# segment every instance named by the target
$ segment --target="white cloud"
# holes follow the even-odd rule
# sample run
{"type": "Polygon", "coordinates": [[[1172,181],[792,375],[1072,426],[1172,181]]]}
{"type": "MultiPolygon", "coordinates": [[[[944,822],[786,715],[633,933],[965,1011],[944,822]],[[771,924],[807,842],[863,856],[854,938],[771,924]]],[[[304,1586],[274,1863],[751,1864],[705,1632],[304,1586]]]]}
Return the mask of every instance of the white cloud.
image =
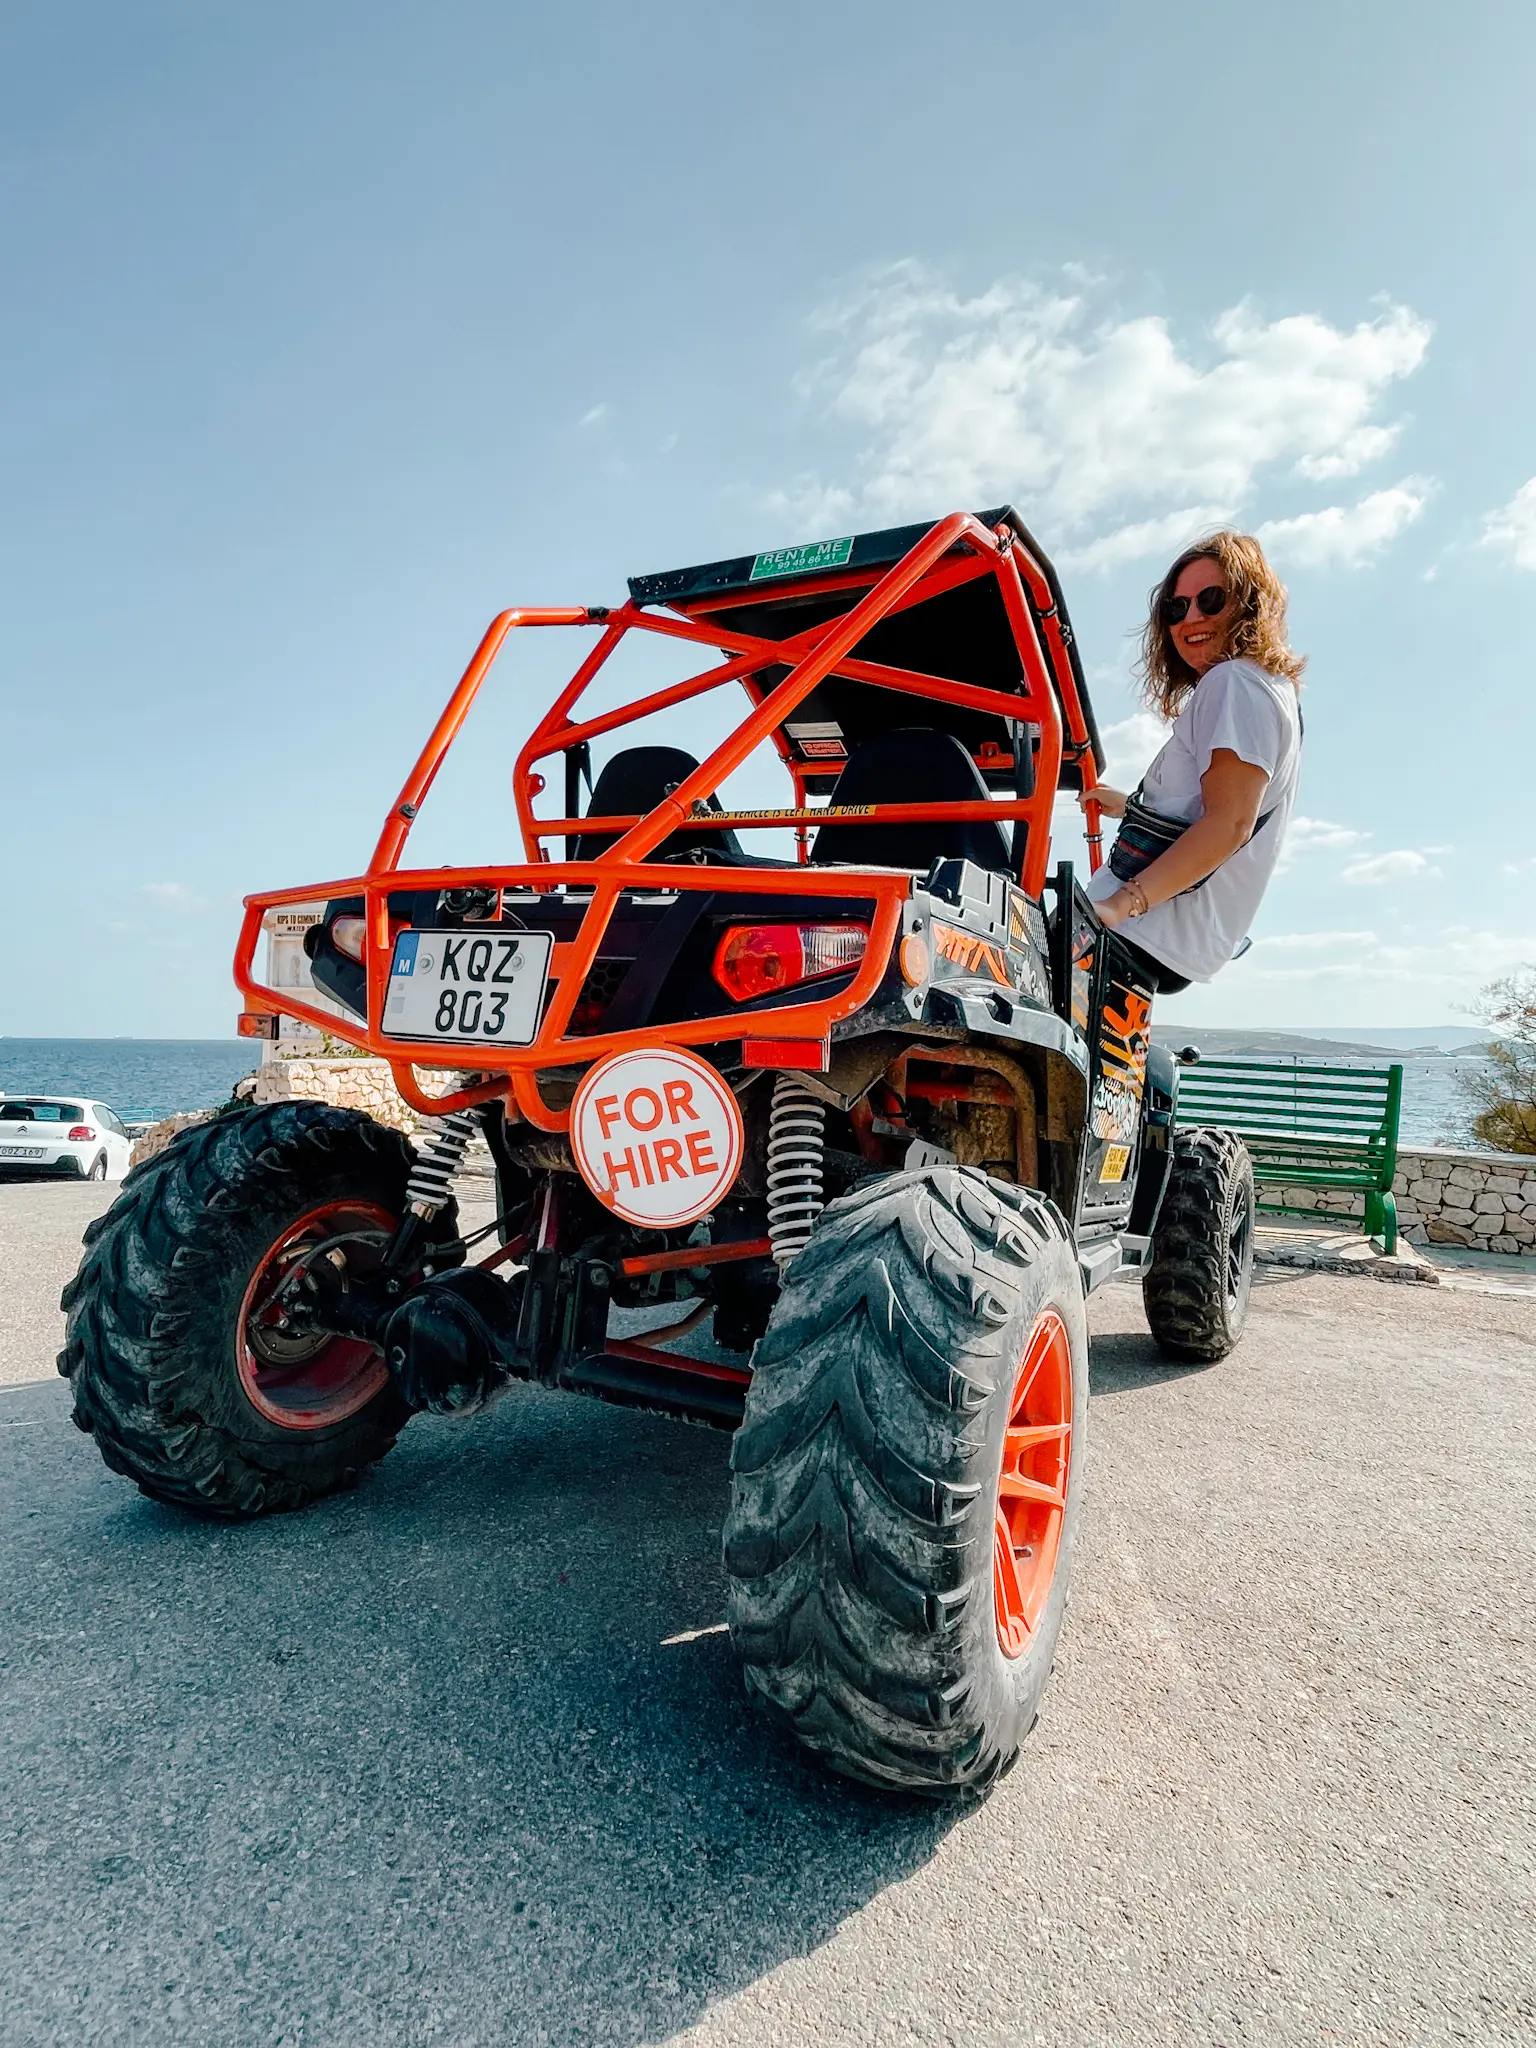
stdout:
{"type": "Polygon", "coordinates": [[[1373,493],[1351,506],[1332,506],[1289,518],[1265,522],[1256,529],[1256,536],[1283,566],[1311,567],[1333,565],[1355,568],[1376,557],[1422,514],[1434,487],[1429,479],[1409,477],[1392,487],[1373,493]]]}
{"type": "Polygon", "coordinates": [[[1115,568],[1132,561],[1156,557],[1166,560],[1212,529],[1230,523],[1233,516],[1232,508],[1211,506],[1188,508],[1144,521],[1133,522],[1077,547],[1058,551],[1055,558],[1059,566],[1070,570],[1087,571],[1115,568]]]}
{"type": "Polygon", "coordinates": [[[812,476],[802,475],[785,487],[765,493],[762,499],[770,515],[782,520],[784,532],[800,536],[831,537],[847,529],[856,516],[856,501],[853,492],[840,485],[827,484],[812,476]]]}
{"type": "Polygon", "coordinates": [[[577,423],[578,428],[587,428],[599,424],[609,416],[610,406],[605,402],[599,402],[588,409],[580,418],[577,423]]]}
{"type": "Polygon", "coordinates": [[[1287,848],[1295,852],[1338,849],[1361,843],[1369,834],[1331,821],[1294,814],[1287,825],[1287,848]]]}
{"type": "Polygon", "coordinates": [[[1507,505],[1487,516],[1481,542],[1483,546],[1506,553],[1518,567],[1536,572],[1536,476],[1519,489],[1507,505]]]}
{"type": "Polygon", "coordinates": [[[1255,948],[1262,947],[1276,951],[1347,951],[1356,952],[1377,946],[1379,942],[1375,933],[1368,931],[1325,931],[1310,933],[1278,934],[1261,937],[1255,941],[1255,948]]]}
{"type": "Polygon", "coordinates": [[[1106,755],[1102,779],[1112,787],[1129,790],[1134,788],[1168,737],[1168,726],[1151,711],[1137,711],[1125,719],[1103,727],[1101,733],[1106,755]]]}
{"type": "Polygon", "coordinates": [[[1338,851],[1361,844],[1370,837],[1368,833],[1330,821],[1306,816],[1293,816],[1287,826],[1285,838],[1277,864],[1277,873],[1289,870],[1300,857],[1317,851],[1338,851]]]}
{"type": "Polygon", "coordinates": [[[1376,886],[1412,877],[1435,873],[1425,853],[1410,849],[1401,849],[1354,860],[1341,871],[1340,880],[1347,884],[1361,886],[1376,886]]]}
{"type": "Polygon", "coordinates": [[[1414,943],[1395,943],[1368,932],[1289,935],[1282,939],[1257,938],[1252,954],[1228,971],[1270,984],[1311,985],[1320,989],[1336,984],[1345,985],[1357,1015],[1362,1005],[1397,991],[1429,1017],[1437,1006],[1466,1005],[1479,988],[1536,956],[1536,930],[1516,932],[1449,926],[1423,933],[1414,943]],[[1298,951],[1315,941],[1317,951],[1337,951],[1345,957],[1330,963],[1268,965],[1270,952],[1287,950],[1293,937],[1298,951]]]}
{"type": "MultiPolygon", "coordinates": [[[[1432,329],[1407,307],[1393,307],[1347,330],[1307,313],[1264,322],[1245,304],[1224,312],[1198,347],[1184,347],[1161,317],[1097,318],[1085,288],[1068,296],[1010,277],[967,299],[921,265],[908,260],[879,274],[820,320],[831,350],[801,386],[866,433],[856,488],[806,477],[780,501],[786,510],[815,502],[832,530],[856,514],[894,519],[1013,498],[1053,532],[1078,536],[1078,566],[1104,566],[1168,547],[1170,534],[1244,504],[1262,471],[1278,464],[1312,480],[1353,474],[1391,448],[1398,429],[1373,417],[1388,390],[1422,363],[1432,329]]],[[[1371,512],[1365,524],[1407,523],[1397,500],[1371,512]]]]}

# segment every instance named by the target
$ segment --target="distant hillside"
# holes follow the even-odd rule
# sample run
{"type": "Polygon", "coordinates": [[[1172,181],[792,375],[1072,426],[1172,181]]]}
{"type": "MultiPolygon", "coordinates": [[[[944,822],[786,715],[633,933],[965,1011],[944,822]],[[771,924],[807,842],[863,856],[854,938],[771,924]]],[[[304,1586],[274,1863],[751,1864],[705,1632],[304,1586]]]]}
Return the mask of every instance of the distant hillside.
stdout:
{"type": "Polygon", "coordinates": [[[1386,1061],[1445,1058],[1451,1052],[1462,1054],[1477,1050],[1488,1041],[1457,1027],[1447,1027],[1443,1034],[1385,1031],[1381,1039],[1328,1036],[1317,1032],[1245,1030],[1173,1024],[1153,1027],[1154,1041],[1179,1049],[1192,1044],[1208,1058],[1280,1056],[1298,1055],[1317,1059],[1362,1058],[1386,1061]]]}

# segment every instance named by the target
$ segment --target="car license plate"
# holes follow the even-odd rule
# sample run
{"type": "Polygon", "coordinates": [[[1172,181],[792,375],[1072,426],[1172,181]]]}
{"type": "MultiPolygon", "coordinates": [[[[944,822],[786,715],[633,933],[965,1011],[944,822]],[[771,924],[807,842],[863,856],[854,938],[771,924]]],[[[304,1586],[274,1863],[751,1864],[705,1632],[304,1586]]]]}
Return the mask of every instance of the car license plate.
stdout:
{"type": "Polygon", "coordinates": [[[45,1147],[0,1146],[0,1158],[17,1159],[41,1159],[45,1157],[45,1147]]]}
{"type": "Polygon", "coordinates": [[[410,931],[396,938],[382,1028],[385,1035],[418,1040],[453,1040],[528,1045],[536,1034],[553,943],[551,933],[507,931],[410,931]]]}

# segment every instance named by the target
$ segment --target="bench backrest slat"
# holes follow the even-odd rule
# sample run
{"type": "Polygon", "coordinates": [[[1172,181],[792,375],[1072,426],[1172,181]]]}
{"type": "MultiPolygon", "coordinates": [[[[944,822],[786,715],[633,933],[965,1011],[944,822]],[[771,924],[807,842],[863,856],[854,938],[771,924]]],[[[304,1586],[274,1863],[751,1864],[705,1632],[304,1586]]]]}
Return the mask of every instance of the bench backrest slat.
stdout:
{"type": "Polygon", "coordinates": [[[1400,1064],[1371,1068],[1303,1065],[1264,1060],[1210,1060],[1181,1069],[1176,1121],[1183,1126],[1211,1124],[1233,1129],[1247,1140],[1259,1177],[1268,1182],[1290,1180],[1301,1185],[1389,1189],[1395,1172],[1403,1070],[1400,1064]]]}

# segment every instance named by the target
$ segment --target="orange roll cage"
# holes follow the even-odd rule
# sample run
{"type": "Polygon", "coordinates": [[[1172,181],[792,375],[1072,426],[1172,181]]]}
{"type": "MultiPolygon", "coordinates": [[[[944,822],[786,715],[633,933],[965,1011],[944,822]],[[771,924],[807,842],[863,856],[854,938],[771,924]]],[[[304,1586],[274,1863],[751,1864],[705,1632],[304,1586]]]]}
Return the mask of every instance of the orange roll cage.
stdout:
{"type": "MultiPolygon", "coordinates": [[[[537,1074],[646,1043],[706,1044],[741,1035],[740,1021],[719,1015],[633,1030],[570,1036],[570,1020],[622,893],[720,890],[722,870],[646,859],[679,829],[742,830],[796,827],[795,864],[728,869],[731,896],[783,895],[789,875],[795,894],[867,901],[871,930],[865,958],[845,989],[772,1011],[774,1038],[818,1042],[870,1000],[884,975],[913,879],[902,871],[809,866],[809,829],[824,822],[864,825],[985,818],[1011,821],[1026,834],[1018,876],[1028,895],[1039,898],[1049,865],[1051,812],[1068,749],[1087,795],[1089,862],[1099,866],[1098,763],[1049,577],[1013,526],[956,512],[939,521],[883,574],[868,569],[779,577],[770,587],[773,602],[864,589],[846,612],[780,640],[730,628],[720,612],[763,600],[763,591],[683,599],[656,609],[631,599],[619,607],[510,608],[494,618],[392,807],[364,875],[247,896],[233,974],[250,1010],[296,1017],[389,1062],[399,1092],[416,1110],[433,1115],[508,1096],[526,1121],[550,1133],[568,1127],[568,1111],[544,1102],[537,1074]],[[395,933],[388,906],[392,891],[456,888],[549,889],[592,892],[576,938],[554,946],[549,972],[556,985],[532,1043],[521,1048],[467,1040],[454,1067],[472,1066],[479,1078],[438,1097],[423,1092],[415,1069],[445,1067],[444,1046],[408,1044],[381,1032],[395,933]],[[1040,735],[1033,794],[997,800],[811,807],[806,778],[785,737],[784,722],[825,678],[834,675],[878,689],[1034,726],[1040,735]],[[518,754],[512,784],[526,860],[516,865],[415,870],[398,865],[415,819],[504,642],[516,628],[597,625],[602,635],[518,754]],[[692,774],[644,816],[539,818],[533,806],[547,785],[537,766],[557,754],[731,682],[741,682],[751,703],[747,716],[692,774]],[[1022,690],[993,689],[858,657],[854,651],[876,623],[969,582],[991,576],[998,586],[1024,678],[1022,690]],[[356,1022],[256,981],[252,966],[265,915],[284,905],[345,897],[363,899],[369,1016],[356,1022]],[[728,658],[685,680],[583,721],[573,715],[582,696],[630,631],[650,632],[723,651],[728,658]],[[775,745],[794,785],[794,805],[756,812],[706,809],[719,786],[766,739],[775,745]],[[621,835],[598,859],[551,861],[547,842],[602,831],[621,835]],[[771,686],[762,671],[788,667],[771,686]]],[[[988,746],[978,765],[1011,770],[1012,758],[988,746]]]]}

